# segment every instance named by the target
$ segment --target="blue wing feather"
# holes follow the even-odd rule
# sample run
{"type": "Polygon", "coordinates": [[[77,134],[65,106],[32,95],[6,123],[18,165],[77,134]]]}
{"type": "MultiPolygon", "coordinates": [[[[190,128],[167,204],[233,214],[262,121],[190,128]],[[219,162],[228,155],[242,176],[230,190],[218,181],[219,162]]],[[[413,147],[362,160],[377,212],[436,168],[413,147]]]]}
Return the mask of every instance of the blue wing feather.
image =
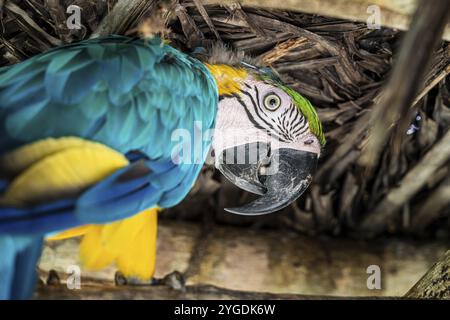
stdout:
{"type": "MultiPolygon", "coordinates": [[[[213,125],[217,108],[218,94],[214,79],[202,63],[162,43],[157,39],[146,41],[118,36],[106,38],[89,40],[53,49],[17,65],[0,69],[0,154],[25,144],[49,137],[75,136],[104,144],[125,154],[137,150],[144,155],[139,162],[134,162],[84,191],[79,197],[40,204],[25,208],[0,207],[0,245],[6,248],[9,242],[1,240],[5,235],[12,235],[16,238],[24,235],[38,237],[46,233],[88,223],[103,223],[127,217],[153,206],[168,207],[175,205],[185,197],[197,177],[211,141],[199,141],[204,149],[195,163],[177,165],[172,162],[171,156],[177,142],[170,139],[174,129],[184,129],[192,135],[192,140],[200,138],[194,136],[194,130],[209,130],[213,125]],[[146,169],[136,175],[137,167],[146,169]]],[[[24,251],[2,250],[2,256],[12,263],[8,266],[22,273],[28,270],[24,266],[34,265],[40,250],[40,244],[37,240],[33,246],[24,251]]],[[[18,297],[29,296],[28,281],[22,287],[9,275],[12,287],[8,292],[18,297]]],[[[0,269],[9,268],[0,263],[0,269]]],[[[4,287],[0,284],[0,296],[4,287]]]]}
{"type": "MultiPolygon", "coordinates": [[[[47,137],[76,136],[100,142],[124,153],[133,150],[139,150],[148,156],[147,164],[150,168],[153,162],[171,162],[171,154],[177,141],[171,141],[171,135],[174,129],[184,129],[193,134],[196,129],[207,130],[212,126],[215,116],[217,101],[217,91],[214,80],[202,63],[168,46],[163,46],[159,40],[148,43],[123,37],[116,36],[108,38],[91,40],[55,49],[24,62],[25,66],[11,67],[0,73],[0,95],[12,88],[22,88],[17,92],[23,100],[31,99],[27,84],[49,93],[36,103],[14,107],[14,95],[0,102],[0,120],[4,125],[5,134],[0,136],[1,151],[47,137]],[[195,129],[195,121],[202,127],[195,129]],[[31,72],[33,81],[26,74],[31,72]],[[193,105],[190,101],[199,101],[193,105]]],[[[188,192],[198,174],[198,166],[190,164],[176,166],[163,173],[154,171],[145,178],[153,182],[152,188],[162,193],[153,201],[143,201],[143,205],[154,206],[163,195],[167,199],[172,198],[167,192],[175,190],[180,194],[171,199],[178,199],[188,192]]],[[[105,182],[115,180],[110,178],[99,184],[103,187],[94,188],[81,197],[83,203],[90,197],[102,199],[101,191],[125,201],[122,194],[122,184],[112,184],[104,187],[105,182]]],[[[139,189],[142,176],[131,189],[139,189]]],[[[43,210],[30,210],[33,216],[39,215],[43,210]]],[[[203,147],[208,150],[210,142],[203,142],[203,147]]],[[[108,213],[105,211],[103,220],[108,221],[108,213]]],[[[202,155],[196,159],[202,165],[202,155]]],[[[84,217],[83,222],[88,223],[88,217],[84,217]]],[[[165,200],[166,207],[171,201],[165,200]]],[[[179,201],[172,201],[172,205],[179,201]]]]}
{"type": "MultiPolygon", "coordinates": [[[[0,124],[8,124],[0,136],[0,152],[49,136],[56,137],[72,135],[100,142],[126,153],[128,147],[135,149],[148,149],[148,138],[135,139],[136,135],[130,134],[117,135],[116,129],[123,119],[125,113],[130,113],[129,117],[135,119],[133,130],[138,133],[149,127],[161,124],[164,130],[172,131],[186,113],[193,113],[195,119],[210,124],[215,117],[217,94],[214,80],[202,63],[168,46],[162,46],[160,41],[146,42],[122,37],[114,37],[101,40],[95,39],[55,49],[24,62],[25,66],[18,68],[14,66],[0,70],[0,124]],[[199,99],[198,103],[189,105],[188,110],[183,103],[177,104],[177,101],[186,101],[199,99]],[[100,127],[97,121],[107,114],[107,118],[100,127]]],[[[186,129],[190,129],[190,124],[186,123],[186,129]]]]}

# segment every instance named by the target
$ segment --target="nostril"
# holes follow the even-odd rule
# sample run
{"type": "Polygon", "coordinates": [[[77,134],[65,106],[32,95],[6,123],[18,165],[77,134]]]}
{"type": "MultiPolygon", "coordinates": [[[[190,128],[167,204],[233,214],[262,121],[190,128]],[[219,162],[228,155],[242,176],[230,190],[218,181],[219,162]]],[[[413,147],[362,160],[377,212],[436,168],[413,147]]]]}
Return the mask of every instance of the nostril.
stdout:
{"type": "Polygon", "coordinates": [[[309,139],[305,141],[304,144],[306,145],[310,145],[314,143],[314,139],[309,139]]]}

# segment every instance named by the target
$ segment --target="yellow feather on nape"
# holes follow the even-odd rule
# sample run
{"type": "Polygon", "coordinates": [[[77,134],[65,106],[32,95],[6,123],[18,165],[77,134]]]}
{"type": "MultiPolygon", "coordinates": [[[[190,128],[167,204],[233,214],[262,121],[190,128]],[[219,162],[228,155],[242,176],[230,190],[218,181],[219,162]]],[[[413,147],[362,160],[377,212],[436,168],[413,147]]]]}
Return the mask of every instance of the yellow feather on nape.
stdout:
{"type": "Polygon", "coordinates": [[[225,95],[231,95],[237,93],[241,91],[242,82],[246,80],[248,74],[246,70],[242,68],[238,68],[223,64],[205,64],[215,79],[218,88],[218,92],[220,96],[225,95]]]}
{"type": "Polygon", "coordinates": [[[154,273],[156,254],[157,224],[157,218],[158,208],[151,208],[143,211],[129,218],[108,224],[104,225],[96,225],[84,236],[80,246],[80,260],[87,269],[97,270],[115,262],[119,270],[127,277],[134,277],[144,281],[150,280],[154,273]]]}
{"type": "Polygon", "coordinates": [[[85,141],[83,144],[62,149],[43,158],[34,163],[18,175],[11,183],[0,199],[0,203],[10,205],[15,205],[19,206],[28,204],[37,203],[59,199],[66,197],[77,195],[90,186],[98,182],[129,163],[124,155],[110,148],[98,143],[85,141]]]}

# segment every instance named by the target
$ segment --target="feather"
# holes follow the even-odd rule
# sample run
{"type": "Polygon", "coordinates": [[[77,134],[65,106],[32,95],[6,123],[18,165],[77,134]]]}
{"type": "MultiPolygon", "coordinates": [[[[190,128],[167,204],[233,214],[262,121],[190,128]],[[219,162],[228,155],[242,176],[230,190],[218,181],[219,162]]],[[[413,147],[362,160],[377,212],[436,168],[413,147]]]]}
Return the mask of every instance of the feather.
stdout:
{"type": "MultiPolygon", "coordinates": [[[[116,262],[118,267],[126,277],[134,277],[144,281],[150,280],[153,275],[155,267],[156,246],[157,230],[157,213],[155,209],[151,209],[139,214],[135,217],[139,219],[141,215],[143,221],[137,221],[132,223],[139,223],[139,229],[129,247],[122,251],[118,255],[116,262]]],[[[126,230],[124,230],[126,235],[126,230]]]]}
{"type": "MultiPolygon", "coordinates": [[[[182,105],[175,102],[198,96],[211,97],[200,107],[205,109],[197,120],[211,122],[215,117],[217,102],[217,94],[214,80],[202,63],[166,45],[162,45],[158,39],[146,42],[117,36],[108,38],[89,40],[57,48],[28,60],[22,64],[0,70],[0,96],[10,96],[0,100],[0,152],[22,144],[49,137],[75,136],[100,142],[125,153],[130,149],[144,149],[150,144],[142,139],[137,142],[133,139],[136,132],[141,132],[156,121],[163,121],[161,130],[172,131],[188,110],[182,105]],[[123,114],[113,111],[126,105],[134,105],[140,111],[132,116],[135,120],[134,126],[128,126],[128,134],[118,135],[116,123],[121,123],[123,114]],[[13,102],[19,100],[23,102],[19,105],[13,102]],[[151,111],[157,109],[157,114],[151,111]],[[168,55],[172,59],[165,59],[168,55]],[[33,77],[29,78],[31,72],[33,77]]],[[[159,145],[159,149],[151,152],[160,155],[167,146],[159,145]]]]}
{"type": "Polygon", "coordinates": [[[35,266],[40,256],[42,248],[42,238],[27,236],[14,237],[6,235],[0,235],[0,250],[2,258],[0,261],[0,300],[9,299],[27,299],[32,295],[37,278],[35,266]]]}
{"type": "Polygon", "coordinates": [[[156,250],[157,224],[157,209],[148,209],[132,217],[109,224],[92,226],[83,238],[80,247],[80,258],[84,266],[89,269],[96,270],[103,268],[115,262],[121,272],[128,277],[134,277],[144,280],[149,280],[152,276],[154,271],[156,250]]]}
{"type": "MultiPolygon", "coordinates": [[[[16,178],[11,183],[6,191],[0,198],[0,204],[10,206],[14,205],[21,206],[64,198],[80,194],[83,190],[119,169],[127,165],[128,161],[123,155],[97,143],[90,143],[86,142],[79,145],[63,148],[44,157],[26,169],[16,178]]],[[[46,149],[44,143],[40,143],[41,149],[46,149]]],[[[22,153],[29,151],[25,148],[22,148],[22,153]]],[[[20,152],[16,152],[16,156],[20,158],[20,152]]],[[[53,140],[46,140],[51,144],[53,140]]]]}
{"type": "MultiPolygon", "coordinates": [[[[131,216],[150,208],[175,205],[186,195],[199,173],[200,165],[175,165],[170,158],[176,142],[171,140],[171,133],[179,127],[193,133],[195,129],[194,121],[202,122],[202,128],[211,129],[217,112],[218,94],[214,78],[202,63],[164,44],[157,38],[147,41],[119,36],[92,39],[55,48],[17,65],[0,69],[0,169],[10,180],[0,186],[3,192],[0,207],[0,259],[0,272],[0,295],[7,297],[30,297],[35,264],[40,253],[40,240],[18,252],[14,247],[24,234],[39,240],[42,235],[76,227],[80,228],[66,232],[65,237],[84,234],[80,250],[86,265],[97,267],[115,262],[126,274],[148,279],[153,272],[156,235],[156,212],[151,210],[135,217],[131,216]],[[124,155],[136,150],[144,155],[130,164],[124,155]],[[119,224],[103,226],[91,225],[111,222],[119,224]],[[126,243],[132,243],[132,250],[124,250],[126,243]],[[20,287],[18,277],[28,280],[20,287]],[[105,249],[103,241],[110,242],[111,246],[105,249]],[[132,264],[138,258],[139,264],[132,264]]],[[[201,153],[200,160],[205,161],[206,153],[201,153]]]]}
{"type": "Polygon", "coordinates": [[[84,236],[82,241],[80,245],[80,258],[84,266],[89,269],[97,270],[105,267],[113,263],[114,259],[115,258],[113,254],[105,250],[103,246],[98,244],[102,243],[101,237],[102,233],[102,226],[93,226],[91,230],[84,236]]]}
{"type": "Polygon", "coordinates": [[[61,240],[82,236],[92,231],[96,226],[94,225],[84,225],[77,227],[62,231],[63,232],[56,232],[49,234],[46,238],[47,241],[56,241],[61,240]]]}

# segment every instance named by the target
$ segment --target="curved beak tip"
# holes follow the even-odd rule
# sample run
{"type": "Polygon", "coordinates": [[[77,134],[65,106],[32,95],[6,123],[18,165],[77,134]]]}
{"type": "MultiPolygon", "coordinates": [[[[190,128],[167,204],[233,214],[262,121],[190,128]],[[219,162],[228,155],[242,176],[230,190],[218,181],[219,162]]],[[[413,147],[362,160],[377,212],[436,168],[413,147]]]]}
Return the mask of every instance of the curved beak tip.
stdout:
{"type": "Polygon", "coordinates": [[[230,208],[225,208],[226,211],[234,214],[247,215],[259,215],[268,214],[283,209],[300,197],[307,189],[312,180],[312,176],[315,171],[318,159],[318,155],[315,153],[293,149],[284,148],[273,151],[269,167],[269,174],[262,176],[258,173],[260,164],[246,165],[224,164],[219,167],[220,170],[229,180],[242,189],[262,196],[251,202],[240,207],[230,208]]]}

